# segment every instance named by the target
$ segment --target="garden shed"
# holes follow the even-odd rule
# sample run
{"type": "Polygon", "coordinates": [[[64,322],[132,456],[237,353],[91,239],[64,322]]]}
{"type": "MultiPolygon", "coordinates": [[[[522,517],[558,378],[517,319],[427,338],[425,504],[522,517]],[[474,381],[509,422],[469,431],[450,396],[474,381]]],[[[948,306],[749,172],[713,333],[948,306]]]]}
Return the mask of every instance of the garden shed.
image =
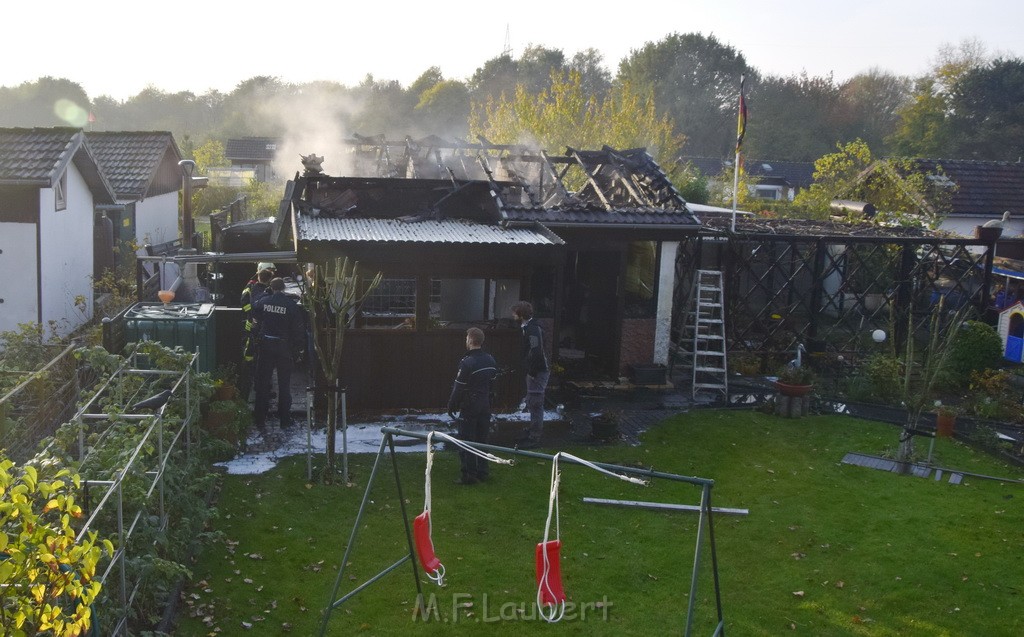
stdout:
{"type": "MultiPolygon", "coordinates": [[[[274,235],[282,245],[291,241],[300,261],[320,263],[338,256],[358,260],[365,276],[382,271],[385,282],[371,294],[346,339],[347,361],[351,362],[342,375],[353,401],[368,408],[443,406],[462,350],[465,328],[474,325],[485,329],[488,347],[504,368],[518,366],[520,332],[508,313],[512,302],[530,299],[545,327],[552,359],[574,374],[615,378],[637,365],[667,362],[678,242],[696,235],[699,223],[661,169],[643,149],[566,150],[560,156],[521,146],[453,143],[434,138],[399,142],[360,138],[351,141],[351,175],[327,176],[320,169],[321,158],[307,157],[305,171],[289,183],[274,235]]],[[[523,391],[519,373],[505,374],[499,382],[499,403],[515,405],[523,391]]]]}

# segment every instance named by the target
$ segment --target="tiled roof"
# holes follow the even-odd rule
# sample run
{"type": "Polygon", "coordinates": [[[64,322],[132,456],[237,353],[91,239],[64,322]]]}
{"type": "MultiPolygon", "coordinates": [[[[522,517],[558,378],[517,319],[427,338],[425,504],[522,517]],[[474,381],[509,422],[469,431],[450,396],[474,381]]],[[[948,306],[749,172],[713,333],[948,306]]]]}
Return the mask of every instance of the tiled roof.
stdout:
{"type": "Polygon", "coordinates": [[[500,226],[456,219],[405,221],[399,219],[363,218],[336,218],[301,215],[298,221],[298,241],[335,241],[358,242],[483,244],[498,245],[558,245],[564,242],[538,226],[505,228],[500,226]]]}
{"type": "Polygon", "coordinates": [[[171,161],[175,163],[182,158],[170,132],[88,132],[86,136],[95,156],[119,199],[139,199],[149,195],[163,193],[149,193],[150,186],[168,152],[171,152],[171,161]]]}
{"type": "Polygon", "coordinates": [[[0,180],[9,181],[40,182],[51,184],[63,169],[71,160],[72,156],[81,144],[80,130],[72,128],[6,128],[0,130],[0,180]]]}
{"type": "Polygon", "coordinates": [[[654,208],[625,208],[609,210],[587,206],[552,208],[506,206],[503,210],[508,219],[514,221],[536,221],[545,225],[557,226],[562,225],[591,225],[596,224],[613,226],[630,225],[653,226],[657,225],[690,226],[697,227],[698,223],[689,210],[665,210],[654,208]]]}
{"type": "Polygon", "coordinates": [[[1014,216],[1024,215],[1024,164],[1007,162],[939,159],[917,159],[914,164],[923,172],[943,174],[958,187],[952,195],[951,210],[953,214],[980,215],[997,216],[1008,210],[1014,216]]]}
{"type": "Polygon", "coordinates": [[[115,199],[113,189],[101,169],[81,130],[67,127],[47,128],[0,128],[0,184],[23,184],[36,187],[52,187],[70,163],[74,163],[90,188],[96,203],[113,204],[115,199]]]}
{"type": "MultiPolygon", "coordinates": [[[[808,188],[813,182],[814,162],[799,162],[753,159],[743,159],[743,166],[748,176],[764,179],[781,179],[791,186],[798,188],[808,188]]],[[[701,173],[710,178],[715,178],[724,172],[731,178],[733,169],[733,161],[710,158],[683,156],[678,159],[682,163],[692,163],[701,173]]]]}
{"type": "Polygon", "coordinates": [[[274,159],[276,155],[277,146],[280,142],[279,138],[261,137],[248,137],[228,140],[225,149],[225,157],[230,160],[270,161],[274,159]]]}

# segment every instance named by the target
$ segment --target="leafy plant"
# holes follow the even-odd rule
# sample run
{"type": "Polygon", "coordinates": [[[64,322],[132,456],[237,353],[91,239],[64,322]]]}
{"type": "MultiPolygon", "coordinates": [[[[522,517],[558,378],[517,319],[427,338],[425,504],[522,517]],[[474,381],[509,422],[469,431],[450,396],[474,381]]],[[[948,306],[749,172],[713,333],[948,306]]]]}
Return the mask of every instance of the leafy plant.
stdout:
{"type": "Polygon", "coordinates": [[[786,365],[777,374],[779,382],[791,385],[813,385],[816,379],[816,375],[811,368],[805,365],[798,366],[792,365],[786,365]]]}
{"type": "Polygon", "coordinates": [[[83,634],[92,625],[91,605],[100,593],[102,584],[94,580],[97,565],[103,554],[113,556],[115,546],[107,539],[102,539],[94,532],[77,542],[72,520],[82,518],[82,508],[76,503],[75,494],[81,486],[81,478],[53,462],[44,462],[40,468],[32,465],[16,467],[13,462],[0,455],[0,546],[0,588],[3,592],[3,602],[0,606],[0,623],[4,634],[14,637],[41,634],[71,637],[83,634]]]}
{"type": "Polygon", "coordinates": [[[903,374],[903,366],[900,360],[894,356],[883,354],[875,354],[867,358],[853,379],[850,385],[851,398],[872,402],[892,403],[900,396],[900,386],[903,374]]]}
{"type": "Polygon", "coordinates": [[[958,331],[953,341],[946,372],[943,379],[943,386],[958,387],[969,381],[972,373],[999,366],[1002,356],[1002,342],[995,328],[979,321],[966,321],[958,331]]]}

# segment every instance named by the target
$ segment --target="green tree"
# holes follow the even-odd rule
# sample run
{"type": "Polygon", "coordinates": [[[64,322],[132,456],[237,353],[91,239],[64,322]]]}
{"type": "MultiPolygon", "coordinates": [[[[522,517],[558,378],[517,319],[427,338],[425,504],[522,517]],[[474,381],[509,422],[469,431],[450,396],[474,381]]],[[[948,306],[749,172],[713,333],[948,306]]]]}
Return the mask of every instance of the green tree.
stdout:
{"type": "Polygon", "coordinates": [[[956,157],[989,160],[1018,161],[1024,153],[1024,59],[1000,59],[981,67],[969,70],[958,79],[949,94],[949,113],[946,119],[952,140],[952,149],[956,157]]]}
{"type": "Polygon", "coordinates": [[[744,152],[745,156],[796,161],[810,161],[830,151],[840,139],[835,120],[840,104],[839,90],[830,76],[814,78],[804,73],[798,76],[770,77],[759,80],[751,87],[749,99],[750,120],[748,124],[744,152]]]}
{"type": "Polygon", "coordinates": [[[574,72],[552,73],[550,89],[536,94],[529,93],[524,86],[518,86],[512,99],[490,100],[484,105],[474,104],[470,125],[471,136],[481,135],[493,143],[506,144],[529,143],[546,149],[581,148],[599,148],[604,145],[620,148],[646,147],[654,158],[663,166],[672,166],[683,139],[676,134],[669,118],[658,113],[652,96],[635,91],[629,82],[617,83],[604,100],[586,96],[582,90],[580,74],[574,72]]]}
{"type": "Polygon", "coordinates": [[[825,219],[831,214],[830,205],[834,199],[850,199],[872,203],[878,210],[874,221],[889,221],[902,224],[935,227],[947,209],[950,192],[946,189],[935,189],[930,186],[929,175],[916,169],[912,162],[906,159],[875,160],[868,145],[859,139],[849,143],[837,145],[837,152],[823,156],[815,162],[814,185],[798,193],[794,201],[794,207],[812,218],[825,219]]]}
{"type": "Polygon", "coordinates": [[[838,110],[836,116],[836,126],[841,133],[840,141],[862,140],[874,150],[885,149],[886,140],[895,132],[900,119],[900,111],[910,103],[913,84],[909,77],[895,75],[877,68],[857,75],[840,85],[838,93],[838,110]]]}
{"type": "Polygon", "coordinates": [[[0,87],[0,126],[9,127],[60,126],[83,127],[87,125],[91,104],[87,95],[81,85],[66,79],[46,76],[32,82],[25,82],[15,87],[0,87]]]}
{"type": "Polygon", "coordinates": [[[90,606],[101,591],[101,584],[94,579],[97,565],[103,554],[113,556],[114,546],[108,539],[99,540],[95,532],[78,541],[71,520],[82,517],[82,509],[75,501],[75,495],[81,487],[81,478],[66,469],[54,470],[53,462],[41,463],[41,470],[30,464],[20,467],[0,454],[0,589],[3,598],[0,607],[0,623],[6,636],[54,635],[60,637],[74,637],[85,634],[92,622],[90,606]]]}
{"type": "MultiPolygon", "coordinates": [[[[746,74],[753,84],[755,73],[747,64],[743,55],[734,48],[723,44],[714,36],[707,36],[697,33],[682,34],[674,33],[655,43],[648,43],[639,50],[635,50],[620,63],[616,80],[628,83],[641,93],[652,91],[658,111],[669,114],[677,130],[686,135],[688,152],[696,156],[723,157],[731,154],[734,146],[740,76],[746,74]]],[[[751,108],[751,122],[756,116],[751,108]]]]}
{"type": "Polygon", "coordinates": [[[470,111],[470,101],[468,89],[464,83],[452,80],[442,80],[420,94],[420,99],[414,110],[419,117],[419,126],[425,133],[459,139],[465,138],[468,133],[468,119],[470,111]]]}

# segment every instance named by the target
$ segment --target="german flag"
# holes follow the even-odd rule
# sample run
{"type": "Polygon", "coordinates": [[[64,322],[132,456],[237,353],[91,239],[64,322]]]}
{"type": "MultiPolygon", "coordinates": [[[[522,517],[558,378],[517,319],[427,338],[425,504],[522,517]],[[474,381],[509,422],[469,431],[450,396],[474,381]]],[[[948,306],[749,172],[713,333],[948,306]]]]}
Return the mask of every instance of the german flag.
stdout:
{"type": "Polygon", "coordinates": [[[747,120],[747,109],[744,92],[744,87],[745,75],[741,75],[740,85],[737,133],[735,152],[739,154],[745,133],[747,120]]]}

